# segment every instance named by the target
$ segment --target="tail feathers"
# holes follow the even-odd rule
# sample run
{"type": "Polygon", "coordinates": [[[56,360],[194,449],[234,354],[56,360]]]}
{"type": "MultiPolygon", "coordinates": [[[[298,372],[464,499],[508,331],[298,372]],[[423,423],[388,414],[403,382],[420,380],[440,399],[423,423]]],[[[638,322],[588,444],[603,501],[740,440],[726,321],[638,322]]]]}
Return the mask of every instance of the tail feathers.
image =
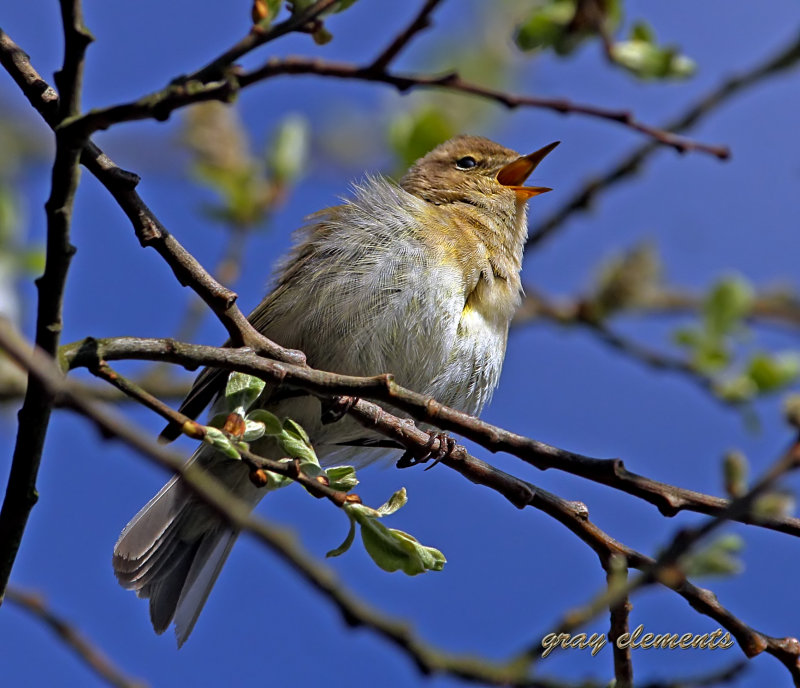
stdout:
{"type": "Polygon", "coordinates": [[[177,604],[174,617],[178,647],[182,646],[189,636],[199,616],[238,535],[237,531],[223,530],[203,540],[198,549],[188,573],[177,604]]]}
{"type": "Polygon", "coordinates": [[[206,506],[197,502],[179,478],[173,478],[131,521],[123,531],[115,547],[112,561],[116,577],[122,586],[136,592],[139,597],[149,599],[151,621],[156,632],[163,633],[174,619],[179,647],[187,640],[236,538],[238,533],[225,528],[206,506]]]}

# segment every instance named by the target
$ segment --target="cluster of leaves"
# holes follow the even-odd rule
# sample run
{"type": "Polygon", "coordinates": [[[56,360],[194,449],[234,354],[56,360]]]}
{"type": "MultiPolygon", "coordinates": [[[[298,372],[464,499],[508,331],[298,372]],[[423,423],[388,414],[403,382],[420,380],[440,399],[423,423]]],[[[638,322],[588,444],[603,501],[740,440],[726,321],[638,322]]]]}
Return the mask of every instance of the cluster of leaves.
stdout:
{"type": "Polygon", "coordinates": [[[618,312],[646,304],[649,296],[660,287],[663,269],[657,251],[652,244],[644,243],[634,247],[630,250],[612,258],[602,265],[592,293],[586,300],[586,307],[592,318],[603,320],[618,312]]]}
{"type": "MultiPolygon", "coordinates": [[[[281,10],[284,3],[283,0],[253,0],[251,11],[252,22],[262,30],[267,30],[281,10]]],[[[310,32],[315,42],[320,45],[328,43],[333,37],[319,19],[312,27],[310,32]]],[[[291,0],[286,4],[294,15],[307,9],[313,4],[314,0],[291,0]]],[[[324,12],[322,16],[344,11],[354,4],[356,0],[339,0],[324,12]]]]}
{"type": "Polygon", "coordinates": [[[726,400],[734,402],[748,401],[760,395],[781,390],[797,380],[800,373],[800,358],[795,352],[777,352],[757,351],[749,355],[737,371],[735,357],[736,345],[750,334],[745,322],[752,310],[755,298],[755,291],[748,281],[741,277],[735,276],[720,280],[711,288],[702,305],[700,322],[696,325],[678,329],[674,335],[675,341],[689,352],[692,364],[699,371],[715,379],[715,392],[726,400]]]}
{"type": "Polygon", "coordinates": [[[623,19],[622,0],[547,0],[537,4],[531,13],[518,27],[515,36],[515,42],[520,49],[527,52],[549,49],[562,56],[570,55],[583,44],[591,40],[600,40],[606,44],[607,55],[612,62],[622,67],[638,78],[647,80],[658,79],[687,78],[695,72],[695,63],[673,46],[662,46],[657,43],[653,29],[644,20],[633,23],[628,40],[614,41],[610,38],[621,26],[623,19]]]}
{"type": "Polygon", "coordinates": [[[208,216],[236,229],[250,229],[263,225],[271,213],[285,198],[288,187],[297,180],[306,167],[309,149],[310,133],[306,120],[298,115],[287,115],[276,128],[263,159],[253,156],[248,138],[235,110],[230,106],[215,101],[199,104],[188,110],[182,139],[193,156],[191,171],[195,178],[217,193],[219,202],[204,209],[208,216]]]}
{"type": "MultiPolygon", "coordinates": [[[[237,449],[265,436],[272,437],[285,455],[284,462],[299,461],[300,472],[313,479],[323,479],[334,490],[349,492],[359,483],[353,466],[338,466],[325,469],[321,466],[308,436],[302,427],[291,419],[281,420],[267,410],[260,408],[250,410],[264,389],[264,381],[255,377],[235,372],[229,375],[224,398],[225,410],[211,419],[203,439],[229,458],[239,459],[240,455],[237,449]],[[240,430],[235,437],[221,429],[229,426],[231,416],[240,419],[240,430]]],[[[349,549],[355,539],[356,523],[360,527],[361,539],[368,554],[381,569],[391,572],[400,570],[409,575],[441,570],[446,562],[444,555],[437,549],[423,545],[408,533],[384,526],[379,519],[392,514],[406,504],[407,498],[405,489],[401,488],[383,505],[375,509],[364,505],[356,498],[344,504],[343,508],[350,522],[350,529],[345,540],[340,546],[329,552],[327,556],[339,556],[349,549]]],[[[267,478],[264,490],[275,490],[294,483],[289,477],[265,471],[267,478]]]]}
{"type": "Polygon", "coordinates": [[[19,302],[18,284],[21,279],[41,274],[44,268],[44,247],[39,244],[32,244],[26,240],[26,226],[24,210],[21,206],[20,179],[26,167],[37,162],[40,156],[45,155],[44,147],[39,138],[23,129],[17,122],[10,119],[0,119],[0,200],[0,312],[15,321],[19,320],[22,309],[19,302]]]}

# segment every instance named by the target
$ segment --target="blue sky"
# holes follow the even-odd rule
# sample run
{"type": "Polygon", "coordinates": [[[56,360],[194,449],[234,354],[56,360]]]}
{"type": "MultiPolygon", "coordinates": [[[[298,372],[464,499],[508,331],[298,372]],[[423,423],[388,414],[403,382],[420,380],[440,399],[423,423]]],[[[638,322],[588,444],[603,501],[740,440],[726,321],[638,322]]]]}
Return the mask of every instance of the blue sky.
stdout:
{"type": "MultiPolygon", "coordinates": [[[[187,645],[178,653],[169,634],[157,638],[150,629],[145,603],[118,587],[110,566],[111,550],[122,526],[168,477],[117,443],[102,441],[84,420],[62,411],[55,415],[46,445],[36,506],[12,578],[14,584],[42,592],[55,610],[72,619],[126,671],[155,685],[354,685],[409,686],[422,680],[406,657],[367,631],[347,629],[330,603],[303,584],[272,555],[245,538],[238,543],[187,645]]],[[[527,257],[522,280],[550,294],[575,294],[587,288],[599,260],[645,239],[659,247],[670,283],[703,290],[724,274],[740,273],[761,287],[782,282],[797,288],[800,151],[797,138],[798,76],[794,73],[767,80],[709,116],[690,136],[732,146],[731,162],[660,150],[635,180],[601,196],[592,213],[573,217],[555,239],[527,257]]],[[[443,550],[449,561],[443,572],[408,578],[379,571],[358,547],[328,564],[344,584],[387,613],[407,619],[426,641],[454,652],[505,658],[547,633],[565,610],[588,601],[605,579],[593,553],[560,525],[533,509],[518,512],[494,492],[472,485],[448,469],[397,471],[389,466],[363,469],[358,494],[375,506],[404,485],[410,502],[390,523],[443,550]]],[[[762,431],[750,432],[740,416],[683,379],[645,369],[580,330],[535,326],[512,331],[501,385],[483,418],[537,439],[596,457],[621,456],[632,471],[701,491],[721,495],[720,456],[731,447],[746,452],[756,473],[777,457],[790,438],[774,398],[757,404],[762,431]]],[[[648,17],[665,43],[677,42],[700,66],[689,82],[643,85],[603,63],[597,46],[588,46],[566,62],[544,57],[522,72],[516,90],[612,107],[631,107],[642,120],[655,124],[666,121],[724,78],[764,59],[796,37],[797,3],[785,0],[768,5],[680,1],[669,3],[627,3],[629,15],[648,17]]],[[[332,159],[325,138],[336,137],[337,116],[353,116],[368,140],[381,141],[382,113],[405,102],[385,87],[306,78],[277,80],[253,87],[239,99],[242,116],[259,147],[274,124],[291,111],[308,117],[315,132],[312,163],[268,232],[253,239],[237,290],[244,311],[259,302],[274,262],[305,215],[337,201],[354,177],[386,167],[385,152],[346,162],[332,159]]],[[[124,216],[96,181],[84,173],[76,204],[73,241],[78,247],[66,295],[64,342],[90,336],[170,336],[192,296],[178,285],[155,251],[141,250],[124,216]]],[[[84,108],[133,99],[191,71],[238,39],[246,27],[249,3],[143,2],[85,3],[86,22],[98,40],[88,51],[84,108]]],[[[638,134],[609,122],[526,109],[498,110],[477,132],[525,153],[559,138],[563,143],[536,172],[534,182],[556,189],[532,203],[533,220],[553,212],[576,189],[644,140],[638,134]]],[[[143,175],[139,192],[168,228],[206,267],[216,264],[225,236],[197,211],[208,194],[184,177],[184,161],[175,143],[180,117],[166,123],[136,122],[97,136],[97,141],[121,166],[143,175]]],[[[741,576],[703,582],[741,619],[772,636],[797,635],[800,599],[794,594],[800,549],[788,536],[731,525],[746,541],[741,576]]],[[[475,454],[554,493],[587,503],[593,522],[627,544],[651,555],[681,526],[701,521],[695,514],[664,520],[653,507],[616,491],[554,471],[540,473],[512,458],[475,448],[475,454]]],[[[37,623],[8,604],[0,614],[0,665],[9,685],[91,686],[97,680],[37,623]]],[[[417,7],[364,0],[329,22],[335,41],[320,49],[305,36],[292,36],[273,47],[279,54],[316,53],[335,59],[365,60],[377,53],[417,7]]],[[[339,544],[348,527],[344,516],[295,488],[265,499],[258,512],[295,530],[303,544],[318,557],[339,544]]],[[[0,9],[0,25],[30,54],[34,65],[49,80],[61,57],[58,11],[53,3],[15,3],[0,9]]],[[[635,598],[631,621],[655,632],[710,632],[719,627],[668,590],[650,589],[635,598]]],[[[637,680],[681,676],[729,664],[742,655],[736,648],[723,651],[642,651],[633,653],[637,680]]],[[[442,37],[470,41],[475,7],[449,0],[436,15],[436,27],[414,43],[397,67],[420,67],[419,55],[442,37]]],[[[608,647],[593,659],[586,651],[557,652],[540,663],[541,675],[611,678],[611,653],[608,647]]],[[[23,210],[31,240],[42,240],[49,171],[42,163],[23,178],[23,210]]],[[[789,685],[788,675],[776,659],[765,655],[752,661],[745,685],[789,685]]],[[[653,345],[668,347],[670,323],[627,320],[624,331],[653,345]]],[[[10,407],[0,418],[0,469],[4,476],[14,443],[15,417],[10,407]]],[[[0,75],[1,113],[26,114],[26,104],[9,78],[0,75]]],[[[124,412],[155,435],[162,421],[145,410],[126,406],[124,412]]],[[[223,328],[208,318],[197,340],[214,345],[224,340],[223,328]]],[[[769,333],[760,342],[779,348],[796,348],[795,333],[769,333]]],[[[586,629],[605,633],[609,620],[601,616],[586,629]]],[[[452,678],[432,677],[429,686],[458,685],[452,678]]],[[[36,122],[35,134],[47,140],[50,134],[36,122]]],[[[30,314],[34,290],[24,287],[30,314]]],[[[250,65],[272,53],[260,51],[250,65]]]]}

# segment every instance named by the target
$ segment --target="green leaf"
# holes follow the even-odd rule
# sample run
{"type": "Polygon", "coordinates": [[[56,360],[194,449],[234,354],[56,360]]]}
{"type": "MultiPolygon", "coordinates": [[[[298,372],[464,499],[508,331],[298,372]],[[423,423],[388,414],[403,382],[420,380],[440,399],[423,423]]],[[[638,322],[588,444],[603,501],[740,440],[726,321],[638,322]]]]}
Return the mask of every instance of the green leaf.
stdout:
{"type": "Polygon", "coordinates": [[[775,355],[770,355],[766,353],[756,353],[750,360],[745,374],[750,378],[760,393],[765,393],[775,391],[784,387],[796,380],[800,371],[800,358],[795,354],[787,353],[775,355]]]}
{"type": "Polygon", "coordinates": [[[242,410],[241,416],[253,404],[260,395],[266,384],[263,379],[235,371],[229,374],[225,390],[226,405],[230,413],[235,411],[242,410]]]}
{"type": "Polygon", "coordinates": [[[295,181],[307,167],[310,145],[310,130],[308,122],[305,117],[297,114],[289,114],[279,125],[274,133],[267,158],[267,166],[270,174],[280,186],[295,181]]]}
{"type": "Polygon", "coordinates": [[[740,573],[744,569],[743,564],[739,558],[735,556],[744,549],[744,540],[736,534],[728,534],[718,538],[701,550],[687,558],[684,562],[684,570],[688,577],[728,576],[740,573]]]}
{"type": "Polygon", "coordinates": [[[796,500],[795,496],[791,491],[776,489],[764,494],[756,500],[752,510],[755,515],[762,518],[786,518],[794,515],[796,504],[796,500]]]}
{"type": "Polygon", "coordinates": [[[45,251],[43,247],[37,247],[33,248],[28,248],[20,250],[17,254],[17,260],[23,271],[32,275],[39,275],[44,271],[45,263],[45,251]]]}
{"type": "Polygon", "coordinates": [[[728,451],[723,458],[723,472],[725,489],[729,497],[734,498],[742,496],[747,492],[748,486],[748,482],[749,464],[744,454],[738,451],[728,451]]]}
{"type": "Polygon", "coordinates": [[[453,137],[456,133],[451,121],[440,109],[430,106],[411,112],[406,112],[393,119],[389,127],[388,133],[390,146],[399,159],[400,165],[405,169],[436,146],[453,137]]]}
{"type": "Polygon", "coordinates": [[[693,75],[696,70],[696,64],[690,59],[671,47],[663,48],[646,41],[635,39],[614,43],[611,47],[611,54],[615,62],[626,69],[637,77],[645,80],[658,79],[672,79],[687,78],[693,75]]]}
{"type": "Polygon", "coordinates": [[[758,392],[758,388],[749,377],[742,375],[729,380],[725,380],[719,381],[714,384],[714,393],[722,399],[729,402],[736,403],[742,403],[751,400],[757,396],[758,392]]]}
{"type": "Polygon", "coordinates": [[[640,21],[633,24],[628,41],[615,42],[611,47],[611,55],[615,62],[641,79],[656,79],[687,78],[695,72],[696,66],[692,60],[681,54],[677,48],[670,46],[659,46],[656,42],[655,34],[651,26],[645,22],[640,21]]]}
{"type": "Polygon", "coordinates": [[[343,11],[347,9],[353,5],[357,0],[341,0],[333,6],[332,10],[335,14],[343,11]]]}
{"type": "Polygon", "coordinates": [[[657,250],[651,244],[646,243],[635,246],[619,256],[614,257],[602,266],[591,300],[595,316],[602,319],[620,310],[633,307],[646,300],[647,296],[657,287],[661,280],[662,268],[657,250]]]}
{"type": "Polygon", "coordinates": [[[265,434],[272,436],[280,435],[283,431],[283,425],[278,417],[265,409],[254,409],[245,416],[245,420],[249,422],[259,423],[263,425],[265,434]]]}
{"type": "Polygon", "coordinates": [[[360,504],[345,504],[343,508],[349,516],[357,521],[361,528],[361,536],[366,551],[379,567],[390,572],[401,570],[408,575],[416,575],[429,570],[441,570],[446,562],[444,555],[437,549],[422,545],[412,536],[402,531],[385,527],[379,520],[383,516],[393,513],[407,502],[407,496],[404,488],[399,490],[380,508],[376,509],[360,504]]]}
{"type": "MultiPolygon", "coordinates": [[[[309,464],[319,467],[319,462],[306,432],[301,426],[291,419],[286,419],[283,424],[283,430],[281,434],[277,436],[278,442],[282,450],[286,452],[289,457],[300,459],[304,464],[309,464]]],[[[310,468],[304,465],[303,471],[309,473],[310,468]]]]}
{"type": "Polygon", "coordinates": [[[421,545],[417,540],[407,533],[394,529],[387,528],[373,517],[360,520],[362,540],[366,551],[379,567],[389,572],[401,570],[408,575],[417,575],[430,570],[441,570],[446,562],[444,555],[437,549],[421,545]]]}
{"type": "Polygon", "coordinates": [[[630,37],[632,40],[641,41],[651,44],[655,44],[655,34],[651,26],[647,22],[641,21],[636,21],[631,28],[630,37]]]}
{"type": "Polygon", "coordinates": [[[684,348],[691,349],[695,349],[702,343],[703,337],[703,333],[696,329],[689,327],[682,327],[674,330],[672,334],[672,338],[675,344],[684,348]]]}
{"type": "Polygon", "coordinates": [[[340,546],[325,553],[327,558],[340,556],[350,549],[354,541],[356,532],[356,522],[354,518],[348,514],[349,524],[349,530],[347,536],[340,546]]]}
{"type": "Polygon", "coordinates": [[[407,493],[405,488],[403,487],[392,495],[389,500],[376,510],[380,516],[385,516],[393,514],[407,503],[407,493]]]}
{"type": "Polygon", "coordinates": [[[216,428],[206,425],[205,430],[204,442],[210,445],[231,459],[240,459],[241,457],[236,448],[224,433],[216,428]]]}
{"type": "Polygon", "coordinates": [[[528,51],[554,47],[562,37],[565,30],[575,14],[575,0],[554,0],[536,9],[523,24],[519,26],[514,37],[516,45],[523,51],[528,51]]]}
{"type": "Polygon", "coordinates": [[[359,482],[357,478],[355,469],[351,466],[337,466],[326,469],[325,473],[329,480],[329,486],[334,490],[347,492],[354,488],[359,482]]]}

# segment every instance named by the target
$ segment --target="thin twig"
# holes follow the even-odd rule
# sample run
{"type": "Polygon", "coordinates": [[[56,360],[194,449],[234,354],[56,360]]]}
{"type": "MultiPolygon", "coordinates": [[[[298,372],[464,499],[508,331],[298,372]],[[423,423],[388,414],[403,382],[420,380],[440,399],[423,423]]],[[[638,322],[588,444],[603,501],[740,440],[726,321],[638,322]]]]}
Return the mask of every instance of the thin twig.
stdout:
{"type": "MultiPolygon", "coordinates": [[[[662,126],[663,131],[683,132],[688,130],[731,98],[769,77],[774,76],[794,66],[800,59],[800,34],[795,40],[772,57],[740,75],[726,80],[691,106],[681,115],[662,126]]],[[[588,180],[582,189],[547,218],[537,224],[531,229],[526,245],[526,250],[532,249],[551,236],[575,213],[589,210],[595,198],[603,191],[635,175],[641,168],[646,159],[660,148],[654,140],[641,145],[611,169],[602,175],[588,180]]]]}
{"type": "Polygon", "coordinates": [[[143,688],[147,684],[139,679],[130,678],[121,672],[95,644],[83,635],[74,624],[53,612],[40,595],[9,586],[6,591],[5,599],[18,607],[45,625],[70,649],[75,653],[82,662],[102,680],[109,685],[118,688],[143,688]]]}
{"type": "Polygon", "coordinates": [[[380,72],[385,70],[397,56],[408,44],[413,38],[418,33],[429,27],[431,23],[430,16],[437,6],[443,0],[426,0],[419,11],[408,26],[402,31],[397,36],[371,64],[370,69],[380,72]]]}
{"type": "MultiPolygon", "coordinates": [[[[641,122],[628,110],[612,109],[578,103],[562,98],[548,98],[509,93],[465,80],[456,73],[438,75],[424,74],[399,74],[374,70],[371,65],[362,66],[352,63],[328,61],[316,58],[295,56],[284,58],[271,58],[262,67],[236,75],[235,89],[244,88],[261,81],[281,75],[310,75],[382,83],[393,87],[402,92],[417,88],[434,88],[471,95],[495,102],[508,108],[529,107],[551,110],[563,114],[578,114],[615,122],[639,132],[680,153],[699,151],[724,160],[731,154],[727,147],[697,142],[641,122]]],[[[191,87],[184,83],[176,83],[158,92],[131,102],[92,111],[69,122],[64,127],[83,137],[121,122],[153,118],[160,120],[166,119],[172,111],[192,103],[215,99],[224,101],[230,98],[233,88],[231,78],[191,87]]]]}
{"type": "MultiPolygon", "coordinates": [[[[408,413],[420,421],[459,433],[493,452],[505,451],[542,470],[550,468],[561,470],[618,489],[655,505],[663,515],[671,517],[684,510],[713,515],[719,514],[729,506],[729,500],[662,483],[628,471],[620,459],[603,459],[584,456],[519,435],[443,405],[430,397],[404,388],[394,382],[391,376],[356,377],[331,373],[262,358],[245,349],[227,349],[177,342],[172,339],[123,338],[86,339],[62,347],[59,356],[66,368],[91,367],[99,360],[160,360],[194,368],[202,365],[229,370],[236,370],[263,378],[275,384],[300,388],[326,398],[344,395],[386,402],[408,413]]],[[[792,517],[768,517],[745,513],[737,518],[740,522],[758,526],[800,537],[800,519],[792,517]]],[[[425,441],[430,440],[426,433],[422,433],[425,441]]]]}
{"type": "MultiPolygon", "coordinates": [[[[658,556],[635,568],[640,569],[640,575],[621,585],[609,586],[580,609],[570,611],[558,625],[558,632],[569,633],[589,622],[606,608],[617,606],[638,590],[646,586],[660,583],[682,594],[690,587],[694,589],[688,599],[693,608],[720,621],[736,639],[747,657],[752,658],[765,651],[776,657],[789,671],[796,686],[800,686],[800,641],[793,637],[777,638],[754,632],[739,619],[720,609],[717,598],[710,591],[696,588],[687,580],[680,561],[696,544],[729,521],[736,520],[744,513],[751,511],[757,499],[774,486],[777,481],[800,466],[800,436],[791,445],[762,475],[745,494],[731,501],[727,508],[699,526],[679,530],[658,556]]],[[[539,653],[539,644],[533,644],[526,653],[534,659],[539,653]]]]}
{"type": "MultiPolygon", "coordinates": [[[[341,586],[332,572],[312,558],[291,535],[251,515],[251,508],[229,492],[218,480],[201,469],[186,466],[182,456],[149,439],[145,431],[132,425],[109,410],[83,397],[72,382],[63,376],[53,360],[39,349],[33,350],[6,321],[0,319],[0,345],[12,358],[38,378],[52,396],[59,398],[62,405],[79,413],[94,423],[105,437],[116,437],[157,465],[181,476],[188,488],[214,510],[231,528],[249,533],[291,567],[299,576],[336,605],[348,626],[369,628],[407,654],[422,674],[446,673],[473,682],[495,685],[534,688],[564,688],[561,682],[526,677],[526,667],[513,660],[502,663],[444,652],[425,644],[411,631],[406,623],[386,616],[368,606],[341,586]]],[[[574,511],[577,519],[581,510],[555,496],[528,485],[525,489],[533,499],[545,500],[551,508],[567,513],[574,511]]],[[[367,413],[373,413],[370,423],[378,423],[389,415],[372,404],[367,413]]],[[[425,446],[427,434],[420,432],[419,445],[425,446]]],[[[398,426],[409,425],[400,419],[396,419],[398,426]]],[[[497,473],[513,481],[517,479],[497,473]]]]}
{"type": "MultiPolygon", "coordinates": [[[[81,148],[67,133],[57,133],[56,138],[56,151],[52,169],[50,194],[46,203],[47,229],[44,272],[36,282],[38,297],[35,340],[38,346],[51,355],[56,354],[62,328],[62,309],[67,273],[75,249],[70,242],[70,228],[73,204],[79,180],[81,148]]],[[[24,402],[19,414],[18,429],[9,478],[0,515],[0,600],[1,604],[30,513],[38,498],[36,482],[53,402],[51,397],[36,378],[29,378],[24,402]]],[[[83,24],[80,0],[61,0],[61,10],[65,43],[62,68],[56,74],[57,84],[64,95],[55,114],[56,122],[79,113],[84,54],[92,38],[83,24]]]]}
{"type": "Polygon", "coordinates": [[[258,26],[253,27],[250,33],[233,46],[198,70],[180,80],[187,81],[207,82],[221,77],[224,73],[235,61],[258,47],[289,33],[300,30],[315,20],[339,0],[318,0],[304,10],[295,13],[288,19],[271,27],[266,32],[258,26]]]}
{"type": "MultiPolygon", "coordinates": [[[[633,688],[633,670],[631,650],[630,645],[618,646],[617,640],[629,632],[629,617],[632,607],[629,596],[625,595],[615,604],[610,605],[610,627],[608,635],[608,640],[613,652],[615,688],[633,688]]],[[[612,586],[627,579],[627,568],[623,561],[621,567],[617,565],[618,559],[610,559],[605,566],[608,586],[612,586]]]]}

